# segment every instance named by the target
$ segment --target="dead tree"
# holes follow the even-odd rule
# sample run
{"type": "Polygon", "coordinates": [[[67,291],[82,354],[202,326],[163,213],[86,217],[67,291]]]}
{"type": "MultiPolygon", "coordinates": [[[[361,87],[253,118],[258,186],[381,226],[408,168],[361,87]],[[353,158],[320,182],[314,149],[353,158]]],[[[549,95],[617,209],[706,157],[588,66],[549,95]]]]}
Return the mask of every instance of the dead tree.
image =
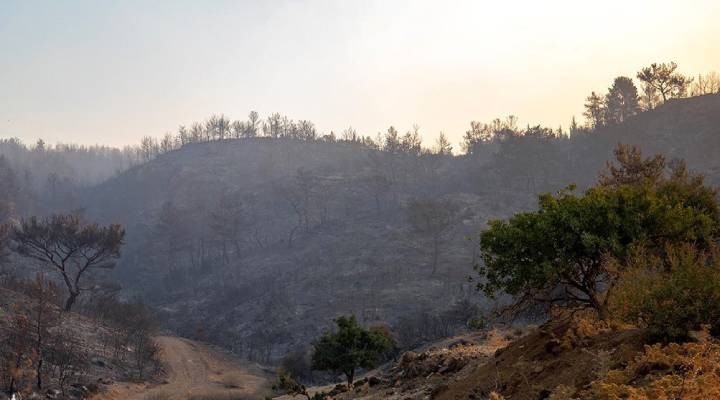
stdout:
{"type": "Polygon", "coordinates": [[[77,215],[55,215],[41,219],[34,217],[23,219],[13,228],[13,238],[17,244],[17,252],[26,257],[37,260],[57,271],[61,276],[69,293],[63,308],[69,312],[80,294],[88,288],[84,286],[89,275],[96,270],[114,268],[116,260],[120,257],[120,248],[123,242],[124,230],[120,225],[114,224],[107,226],[86,223],[77,215]]]}

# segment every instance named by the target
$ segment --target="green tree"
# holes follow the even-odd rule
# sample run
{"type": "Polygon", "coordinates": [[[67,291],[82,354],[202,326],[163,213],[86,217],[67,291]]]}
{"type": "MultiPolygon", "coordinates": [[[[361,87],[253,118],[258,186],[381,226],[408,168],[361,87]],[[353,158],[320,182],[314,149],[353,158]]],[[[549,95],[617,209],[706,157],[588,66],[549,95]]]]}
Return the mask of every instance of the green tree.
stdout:
{"type": "Polygon", "coordinates": [[[312,357],[312,369],[343,373],[346,377],[348,387],[352,387],[356,370],[360,368],[370,369],[376,367],[382,360],[383,355],[394,346],[393,340],[381,331],[372,329],[368,330],[359,325],[354,316],[341,316],[336,319],[337,330],[333,332],[327,332],[314,343],[314,351],[312,357]]]}
{"type": "Polygon", "coordinates": [[[539,210],[517,214],[508,220],[490,221],[488,229],[480,234],[480,253],[483,263],[475,266],[482,279],[477,286],[491,297],[500,291],[516,297],[516,307],[538,302],[556,302],[589,306],[597,310],[605,318],[608,297],[604,294],[613,288],[617,281],[619,272],[609,265],[624,265],[624,260],[636,249],[642,247],[660,255],[667,244],[691,242],[707,247],[717,236],[720,225],[720,209],[716,201],[716,191],[704,185],[702,177],[690,174],[681,162],[667,168],[662,158],[642,159],[640,152],[622,146],[616,151],[620,165],[606,174],[602,183],[580,194],[574,194],[572,186],[556,195],[544,194],[539,197],[539,210]],[[639,163],[655,170],[660,161],[661,173],[646,173],[636,171],[639,163]],[[607,263],[608,258],[617,259],[618,263],[607,263]]]}

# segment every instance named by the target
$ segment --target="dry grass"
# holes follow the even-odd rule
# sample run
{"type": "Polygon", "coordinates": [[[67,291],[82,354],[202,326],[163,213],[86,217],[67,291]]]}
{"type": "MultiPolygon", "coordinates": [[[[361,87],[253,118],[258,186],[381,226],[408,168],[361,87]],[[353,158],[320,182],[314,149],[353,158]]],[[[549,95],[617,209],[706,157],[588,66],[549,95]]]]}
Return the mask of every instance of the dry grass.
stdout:
{"type": "Polygon", "coordinates": [[[206,392],[193,394],[188,397],[187,396],[187,400],[250,400],[254,398],[243,394],[235,393],[231,391],[213,390],[209,390],[206,392]]]}
{"type": "Polygon", "coordinates": [[[233,391],[228,390],[228,391],[218,389],[216,390],[209,389],[205,391],[192,394],[182,395],[179,398],[177,394],[172,394],[168,392],[156,392],[149,394],[144,397],[144,400],[249,400],[253,398],[243,394],[239,394],[233,391]]]}
{"type": "Polygon", "coordinates": [[[241,388],[243,383],[246,379],[246,377],[239,373],[234,371],[224,373],[220,376],[219,381],[225,388],[230,389],[234,389],[241,388]]]}
{"type": "Polygon", "coordinates": [[[644,352],[633,360],[627,367],[610,371],[604,379],[593,382],[589,391],[582,398],[607,399],[624,398],[636,400],[668,400],[672,399],[695,400],[716,399],[720,398],[720,372],[717,367],[720,363],[720,343],[708,340],[697,343],[659,345],[647,346],[644,352]]]}
{"type": "Polygon", "coordinates": [[[156,392],[150,394],[145,397],[145,400],[173,400],[173,398],[169,393],[161,392],[156,392]]]}

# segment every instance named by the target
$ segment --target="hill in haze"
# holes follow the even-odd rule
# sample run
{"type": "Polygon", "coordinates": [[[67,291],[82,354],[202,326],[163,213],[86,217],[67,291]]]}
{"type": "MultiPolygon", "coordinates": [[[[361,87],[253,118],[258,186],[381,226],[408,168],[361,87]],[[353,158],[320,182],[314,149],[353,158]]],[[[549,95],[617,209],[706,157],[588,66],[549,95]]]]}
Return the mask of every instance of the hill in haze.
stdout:
{"type": "Polygon", "coordinates": [[[720,182],[719,161],[713,155],[720,147],[720,95],[674,100],[622,123],[565,138],[530,129],[489,141],[478,154],[461,156],[394,153],[352,143],[330,143],[262,138],[225,140],[187,145],[127,171],[87,191],[81,198],[88,215],[103,221],[121,222],[129,232],[118,274],[129,295],[139,295],[163,311],[167,325],[183,335],[207,339],[246,356],[264,361],[275,361],[290,351],[302,350],[340,314],[355,314],[365,324],[388,324],[406,347],[452,334],[489,306],[467,281],[476,255],[475,235],[489,220],[534,207],[537,193],[558,190],[575,181],[581,188],[592,184],[617,143],[638,144],[647,154],[659,152],[670,158],[686,158],[691,168],[707,174],[711,184],[720,182]]]}

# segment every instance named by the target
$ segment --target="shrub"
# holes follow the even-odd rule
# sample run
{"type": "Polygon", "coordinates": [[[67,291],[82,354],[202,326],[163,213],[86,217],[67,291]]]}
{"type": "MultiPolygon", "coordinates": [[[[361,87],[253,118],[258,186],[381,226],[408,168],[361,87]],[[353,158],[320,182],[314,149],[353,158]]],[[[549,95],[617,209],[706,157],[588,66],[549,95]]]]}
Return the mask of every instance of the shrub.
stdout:
{"type": "Polygon", "coordinates": [[[715,246],[706,251],[699,250],[690,244],[671,247],[666,250],[667,256],[662,259],[641,252],[632,258],[628,265],[627,271],[621,275],[620,283],[610,297],[611,311],[614,317],[627,322],[637,324],[646,329],[647,340],[651,342],[662,342],[685,341],[689,339],[691,331],[700,330],[704,325],[708,325],[712,335],[720,335],[720,253],[720,249],[715,246]]]}
{"type": "Polygon", "coordinates": [[[471,330],[476,331],[480,331],[486,328],[487,324],[485,318],[481,317],[477,317],[470,319],[468,322],[468,328],[471,330]]]}
{"type": "Polygon", "coordinates": [[[291,374],[279,369],[276,380],[272,387],[274,391],[280,392],[289,395],[293,397],[300,395],[305,396],[308,400],[312,399],[307,390],[306,386],[298,382],[291,374]]]}

